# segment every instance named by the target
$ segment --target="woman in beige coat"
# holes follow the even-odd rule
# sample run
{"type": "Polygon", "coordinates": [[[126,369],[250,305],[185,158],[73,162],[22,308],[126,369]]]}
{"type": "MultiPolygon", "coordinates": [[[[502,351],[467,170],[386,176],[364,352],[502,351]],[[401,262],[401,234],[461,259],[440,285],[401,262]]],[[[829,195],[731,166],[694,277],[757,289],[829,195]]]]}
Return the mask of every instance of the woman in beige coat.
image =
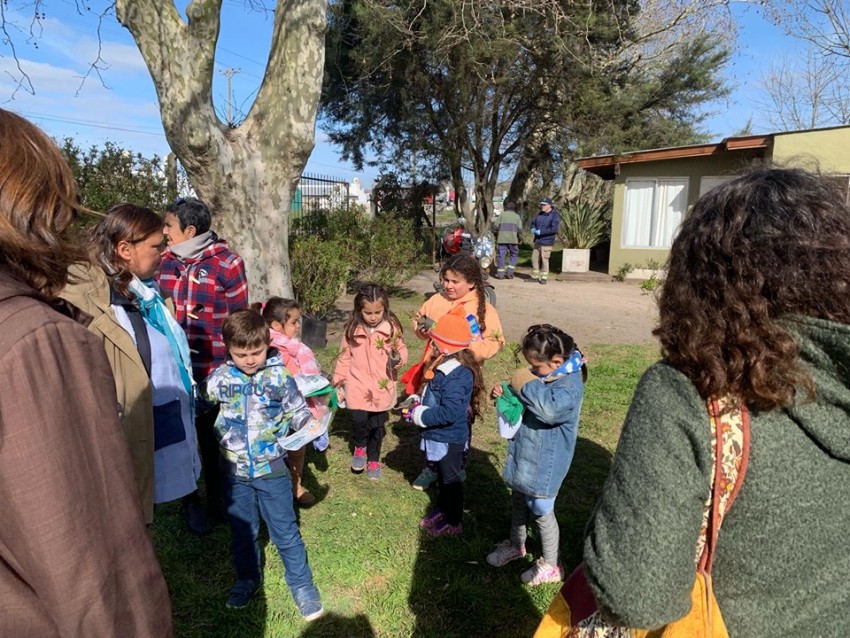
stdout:
{"type": "MultiPolygon", "coordinates": [[[[112,208],[92,232],[92,254],[98,265],[72,268],[72,282],[63,293],[64,298],[94,318],[88,328],[100,337],[114,373],[118,409],[133,458],[135,478],[142,507],[148,522],[152,520],[154,502],[167,502],[194,493],[200,469],[193,419],[191,368],[188,345],[182,330],[171,318],[171,307],[166,305],[152,280],[159,266],[164,245],[161,219],[149,209],[129,204],[120,204],[112,208]]],[[[197,534],[209,533],[209,525],[199,505],[195,517],[189,517],[190,530],[197,534]]]]}

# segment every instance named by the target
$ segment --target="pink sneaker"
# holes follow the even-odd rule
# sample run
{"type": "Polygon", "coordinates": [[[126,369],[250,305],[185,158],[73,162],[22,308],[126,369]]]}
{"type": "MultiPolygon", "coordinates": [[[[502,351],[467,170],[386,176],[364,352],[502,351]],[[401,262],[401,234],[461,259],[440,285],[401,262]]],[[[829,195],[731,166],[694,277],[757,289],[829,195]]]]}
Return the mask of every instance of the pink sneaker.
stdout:
{"type": "Polygon", "coordinates": [[[444,520],[444,513],[438,509],[435,508],[419,521],[419,528],[426,531],[431,529],[444,520]]]}
{"type": "Polygon", "coordinates": [[[458,536],[462,534],[463,530],[462,524],[452,525],[444,520],[442,520],[426,531],[429,536],[433,538],[447,536],[458,536]]]}
{"type": "Polygon", "coordinates": [[[494,551],[487,555],[486,560],[489,565],[496,567],[501,567],[514,560],[522,558],[527,554],[524,545],[519,548],[514,548],[509,540],[505,540],[500,543],[494,551]]]}
{"type": "Polygon", "coordinates": [[[559,565],[555,566],[549,565],[542,556],[534,562],[532,566],[521,574],[521,582],[532,586],[546,583],[561,582],[564,577],[563,568],[559,565]]]}
{"type": "Polygon", "coordinates": [[[380,462],[367,462],[367,475],[369,479],[375,480],[379,480],[381,477],[382,471],[380,462]]]}
{"type": "Polygon", "coordinates": [[[366,447],[355,447],[351,462],[351,471],[354,473],[362,473],[366,466],[367,461],[366,454],[366,447]]]}

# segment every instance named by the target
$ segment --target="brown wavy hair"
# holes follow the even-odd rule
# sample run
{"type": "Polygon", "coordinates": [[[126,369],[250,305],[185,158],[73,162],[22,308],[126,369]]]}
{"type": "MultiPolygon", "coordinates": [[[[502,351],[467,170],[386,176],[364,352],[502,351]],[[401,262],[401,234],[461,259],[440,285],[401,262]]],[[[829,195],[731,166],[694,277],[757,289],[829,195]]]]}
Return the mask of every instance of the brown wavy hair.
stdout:
{"type": "Polygon", "coordinates": [[[7,110],[0,109],[0,262],[14,275],[45,296],[54,298],[67,283],[69,264],[86,260],[85,248],[71,236],[72,225],[79,211],[77,191],[72,173],[55,144],[37,127],[23,118],[7,110]]]}
{"type": "Polygon", "coordinates": [[[484,284],[482,270],[477,260],[469,255],[459,254],[453,256],[446,261],[443,266],[440,273],[440,279],[444,277],[447,271],[451,271],[463,277],[475,290],[478,297],[477,320],[482,334],[486,329],[486,323],[485,319],[486,309],[486,296],[484,293],[484,284]]]}
{"type": "Polygon", "coordinates": [[[660,325],[655,329],[665,360],[689,377],[703,397],[727,395],[754,408],[766,410],[790,404],[801,389],[809,399],[815,393],[812,380],[797,358],[798,350],[795,340],[779,320],[786,315],[800,315],[850,324],[850,216],[845,193],[826,178],[802,170],[761,167],[704,194],[684,220],[672,245],[666,278],[660,293],[660,325]]]}
{"type": "Polygon", "coordinates": [[[126,266],[125,261],[115,252],[120,241],[135,243],[145,240],[154,233],[162,231],[164,221],[154,212],[148,208],[128,203],[121,203],[110,208],[106,215],[92,230],[90,249],[93,261],[101,267],[110,279],[114,289],[126,297],[133,299],[134,295],[128,291],[128,286],[133,276],[126,266]]]}

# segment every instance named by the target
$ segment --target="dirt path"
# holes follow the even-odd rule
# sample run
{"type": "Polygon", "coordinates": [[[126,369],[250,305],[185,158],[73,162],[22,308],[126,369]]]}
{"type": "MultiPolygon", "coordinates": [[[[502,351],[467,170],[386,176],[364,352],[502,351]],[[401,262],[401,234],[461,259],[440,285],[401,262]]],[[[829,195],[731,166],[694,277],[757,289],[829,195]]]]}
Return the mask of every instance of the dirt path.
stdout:
{"type": "MultiPolygon", "coordinates": [[[[551,279],[546,286],[527,282],[525,273],[521,273],[512,280],[492,280],[497,292],[497,308],[507,341],[519,341],[529,325],[537,323],[551,323],[569,332],[579,344],[624,343],[656,343],[650,332],[657,322],[657,309],[654,296],[642,292],[636,283],[619,283],[597,273],[582,275],[571,275],[569,280],[551,279]]],[[[433,292],[433,283],[438,277],[433,271],[424,271],[407,283],[406,287],[423,295],[418,299],[411,299],[418,306],[424,299],[425,293],[433,292]]],[[[353,296],[347,295],[337,306],[350,310],[353,296]]]]}

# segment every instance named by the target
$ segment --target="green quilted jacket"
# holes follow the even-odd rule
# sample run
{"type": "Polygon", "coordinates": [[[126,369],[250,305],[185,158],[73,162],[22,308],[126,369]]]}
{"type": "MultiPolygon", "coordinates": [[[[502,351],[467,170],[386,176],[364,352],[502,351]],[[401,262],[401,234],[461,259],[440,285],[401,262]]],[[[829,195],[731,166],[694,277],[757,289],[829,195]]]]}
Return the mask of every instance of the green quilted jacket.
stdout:
{"type": "MultiPolygon", "coordinates": [[[[795,316],[785,322],[798,341],[799,355],[815,381],[815,401],[762,413],[751,412],[751,448],[746,479],[720,530],[713,573],[715,593],[731,638],[754,638],[782,636],[847,637],[850,630],[850,326],[795,316]]],[[[630,407],[603,494],[588,525],[584,549],[586,573],[599,605],[623,626],[656,628],[684,615],[689,609],[689,596],[694,578],[694,553],[710,479],[711,442],[705,403],[687,377],[662,362],[651,367],[641,379],[630,407]]]]}

